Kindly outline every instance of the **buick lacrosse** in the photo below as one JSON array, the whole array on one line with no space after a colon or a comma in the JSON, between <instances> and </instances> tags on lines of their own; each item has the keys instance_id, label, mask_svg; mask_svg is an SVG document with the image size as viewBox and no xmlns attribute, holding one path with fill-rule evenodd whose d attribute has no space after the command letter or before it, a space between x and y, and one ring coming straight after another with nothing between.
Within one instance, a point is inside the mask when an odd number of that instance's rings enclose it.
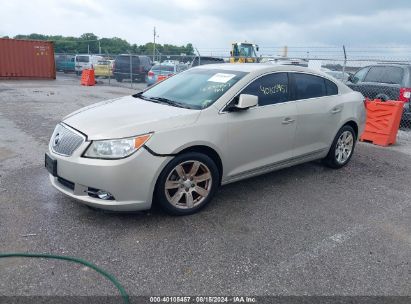
<instances>
[{"instance_id":1,"label":"buick lacrosse","mask_svg":"<svg viewBox=\"0 0 411 304\"><path fill-rule=\"evenodd\" d=\"M331 168L340 168L348 163L353 154L357 138L364 128L365 110L362 95L326 74L296 66L278 66L258 64L220 64L201 66L187 70L134 95L101 102L81 109L65 117L55 128L45 158L45 166L49 172L52 185L63 193L90 206L111 210L130 211L150 209L152 202L159 203L166 212L179 215L191 214L201 209L211 200L219 186L282 168L319 159Z\"/></svg>"}]
</instances>

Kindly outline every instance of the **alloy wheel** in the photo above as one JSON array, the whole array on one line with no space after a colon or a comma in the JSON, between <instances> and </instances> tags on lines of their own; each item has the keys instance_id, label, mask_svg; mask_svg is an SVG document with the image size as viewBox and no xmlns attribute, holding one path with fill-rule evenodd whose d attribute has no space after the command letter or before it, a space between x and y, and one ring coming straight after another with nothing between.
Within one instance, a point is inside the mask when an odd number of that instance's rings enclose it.
<instances>
[{"instance_id":1,"label":"alloy wheel","mask_svg":"<svg viewBox=\"0 0 411 304\"><path fill-rule=\"evenodd\" d=\"M185 161L175 166L168 176L165 183L165 192L167 200L175 207L181 209L190 209L201 204L208 196L212 186L212 176L209 168L202 162L195 160L188 160L190 161Z\"/></svg>"},{"instance_id":2,"label":"alloy wheel","mask_svg":"<svg viewBox=\"0 0 411 304\"><path fill-rule=\"evenodd\" d=\"M351 132L349 131L344 131L340 136L338 139L337 144L335 150L335 156L337 163L341 165L348 161L349 158L353 150L354 142L354 138Z\"/></svg>"}]
</instances>

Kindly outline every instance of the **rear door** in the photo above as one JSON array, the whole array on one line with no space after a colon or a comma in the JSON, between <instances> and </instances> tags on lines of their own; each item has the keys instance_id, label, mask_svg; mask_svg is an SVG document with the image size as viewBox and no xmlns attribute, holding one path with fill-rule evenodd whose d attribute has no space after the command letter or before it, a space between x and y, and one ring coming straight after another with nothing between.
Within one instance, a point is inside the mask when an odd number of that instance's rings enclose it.
<instances>
[{"instance_id":1,"label":"rear door","mask_svg":"<svg viewBox=\"0 0 411 304\"><path fill-rule=\"evenodd\" d=\"M342 111L344 105L339 101L338 92L338 87L331 81L322 77L310 74L300 73L290 73L292 88L292 98L295 102L297 110L297 126L295 140L295 151L296 157L309 157L312 155L319 154L328 149L340 123Z\"/></svg>"},{"instance_id":2,"label":"rear door","mask_svg":"<svg viewBox=\"0 0 411 304\"><path fill-rule=\"evenodd\" d=\"M227 168L227 177L235 179L237 176L252 175L255 171L268 169L272 165L280 163L294 157L293 150L296 127L296 108L295 103L289 101L289 82L287 73L272 73L260 77L248 85L240 94L249 94L259 96L259 102L258 106L242 111L238 111L225 113L228 127L228 138L226 154L227 155L225 168Z\"/></svg>"}]
</instances>

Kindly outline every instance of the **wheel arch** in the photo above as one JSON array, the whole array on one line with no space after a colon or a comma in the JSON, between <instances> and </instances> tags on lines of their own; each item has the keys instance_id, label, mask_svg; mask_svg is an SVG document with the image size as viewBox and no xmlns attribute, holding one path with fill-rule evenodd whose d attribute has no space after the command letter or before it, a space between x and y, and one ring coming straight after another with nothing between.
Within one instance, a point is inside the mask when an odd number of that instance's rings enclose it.
<instances>
[{"instance_id":1,"label":"wheel arch","mask_svg":"<svg viewBox=\"0 0 411 304\"><path fill-rule=\"evenodd\" d=\"M194 145L185 148L178 152L176 155L180 155L189 152L195 152L204 154L211 158L213 160L217 167L219 172L219 184L221 184L222 177L223 173L223 166L222 161L220 156L216 150L208 146L204 145Z\"/></svg>"},{"instance_id":2,"label":"wheel arch","mask_svg":"<svg viewBox=\"0 0 411 304\"><path fill-rule=\"evenodd\" d=\"M356 138L357 140L359 137L359 133L358 135L359 130L358 125L354 120L349 120L343 124L340 129L343 127L347 125L352 127L353 128L355 132Z\"/></svg>"}]
</instances>

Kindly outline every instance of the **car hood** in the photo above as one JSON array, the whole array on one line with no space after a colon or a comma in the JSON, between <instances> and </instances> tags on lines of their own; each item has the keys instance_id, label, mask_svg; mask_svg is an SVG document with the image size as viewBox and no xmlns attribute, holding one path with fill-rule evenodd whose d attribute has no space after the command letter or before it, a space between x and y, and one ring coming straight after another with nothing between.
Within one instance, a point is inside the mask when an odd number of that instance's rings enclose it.
<instances>
[{"instance_id":1,"label":"car hood","mask_svg":"<svg viewBox=\"0 0 411 304\"><path fill-rule=\"evenodd\" d=\"M117 138L129 137L150 132L157 132L180 127L194 123L197 119L201 111L182 108L147 101L130 96L120 98L101 102L81 109L66 116L63 120L64 123L87 135L89 140L95 140Z\"/></svg>"}]
</instances>

